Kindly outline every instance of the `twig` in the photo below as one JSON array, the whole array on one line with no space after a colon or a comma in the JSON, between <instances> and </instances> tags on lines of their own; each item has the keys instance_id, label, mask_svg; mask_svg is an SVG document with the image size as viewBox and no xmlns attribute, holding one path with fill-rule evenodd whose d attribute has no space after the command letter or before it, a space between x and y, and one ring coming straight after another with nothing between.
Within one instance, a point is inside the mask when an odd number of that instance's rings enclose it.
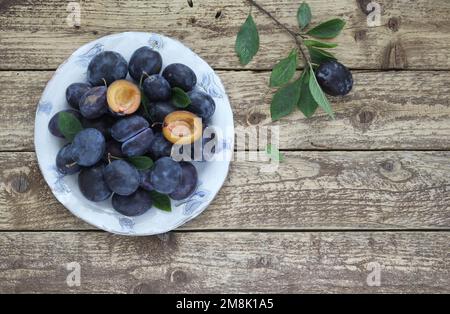
<instances>
[{"instance_id":1,"label":"twig","mask_svg":"<svg viewBox=\"0 0 450 314\"><path fill-rule=\"evenodd\" d=\"M283 24L269 12L258 3L256 1L252 0L247 0L250 4L266 15L274 21L278 26L286 31L295 41L306 63L310 66L311 66L311 64L309 58L305 52L304 48L303 47L303 39L301 40L300 41L299 36L303 38L301 35L296 33L287 27Z\"/></svg>"}]
</instances>

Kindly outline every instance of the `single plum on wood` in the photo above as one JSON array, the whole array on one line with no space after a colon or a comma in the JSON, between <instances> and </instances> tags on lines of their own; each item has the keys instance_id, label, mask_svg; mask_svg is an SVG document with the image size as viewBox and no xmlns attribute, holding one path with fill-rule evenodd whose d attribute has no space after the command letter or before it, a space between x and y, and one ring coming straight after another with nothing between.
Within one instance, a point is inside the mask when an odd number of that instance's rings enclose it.
<instances>
[{"instance_id":1,"label":"single plum on wood","mask_svg":"<svg viewBox=\"0 0 450 314\"><path fill-rule=\"evenodd\" d=\"M316 77L319 84L322 88L325 93L332 96L343 96L348 94L352 90L353 84L353 78L350 70L340 63L336 61L328 61L320 65L316 71Z\"/></svg>"}]
</instances>

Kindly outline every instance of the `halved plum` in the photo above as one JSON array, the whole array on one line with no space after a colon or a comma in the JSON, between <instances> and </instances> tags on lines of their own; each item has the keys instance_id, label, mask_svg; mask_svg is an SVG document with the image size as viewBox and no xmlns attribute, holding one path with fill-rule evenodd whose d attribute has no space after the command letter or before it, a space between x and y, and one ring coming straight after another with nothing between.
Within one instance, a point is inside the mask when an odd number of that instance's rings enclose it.
<instances>
[{"instance_id":1,"label":"halved plum","mask_svg":"<svg viewBox=\"0 0 450 314\"><path fill-rule=\"evenodd\" d=\"M118 80L113 83L108 87L107 96L107 100L110 110L114 113L118 115L129 115L135 113L138 109L140 105L141 101L141 92L137 85L133 83L126 80Z\"/></svg>"},{"instance_id":2,"label":"halved plum","mask_svg":"<svg viewBox=\"0 0 450 314\"><path fill-rule=\"evenodd\" d=\"M164 120L163 127L162 131L165 138L170 142L174 144L181 145L191 144L193 143L202 137L202 119L190 112L186 111L175 111L166 116Z\"/></svg>"}]
</instances>

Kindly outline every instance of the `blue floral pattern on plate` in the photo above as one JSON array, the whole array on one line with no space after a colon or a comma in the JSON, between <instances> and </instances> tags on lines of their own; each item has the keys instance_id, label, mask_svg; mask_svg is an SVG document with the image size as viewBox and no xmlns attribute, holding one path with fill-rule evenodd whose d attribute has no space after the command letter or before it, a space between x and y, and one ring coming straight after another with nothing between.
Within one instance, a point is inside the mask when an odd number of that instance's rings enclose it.
<instances>
[{"instance_id":1,"label":"blue floral pattern on plate","mask_svg":"<svg viewBox=\"0 0 450 314\"><path fill-rule=\"evenodd\" d=\"M78 64L83 67L87 67L92 59L94 57L98 54L104 50L104 45L99 43L97 43L85 53L78 56L77 61Z\"/></svg>"},{"instance_id":2,"label":"blue floral pattern on plate","mask_svg":"<svg viewBox=\"0 0 450 314\"><path fill-rule=\"evenodd\" d=\"M213 73L206 73L201 76L200 82L199 80L198 85L200 87L207 93L214 98L222 98L224 94L223 88L221 86L216 80L216 75Z\"/></svg>"},{"instance_id":3,"label":"blue floral pattern on plate","mask_svg":"<svg viewBox=\"0 0 450 314\"><path fill-rule=\"evenodd\" d=\"M183 215L188 216L192 215L208 198L211 193L210 191L202 188L201 189L202 183L200 180L199 182L196 189L193 194L186 199L179 202L175 204L176 207L180 207L180 206L184 205L183 211Z\"/></svg>"},{"instance_id":4,"label":"blue floral pattern on plate","mask_svg":"<svg viewBox=\"0 0 450 314\"><path fill-rule=\"evenodd\" d=\"M52 191L59 194L67 194L71 193L71 189L68 186L64 180L65 176L60 173L59 172L56 167L57 166L51 166L50 165L49 170L53 172L56 179L53 184L52 187Z\"/></svg>"},{"instance_id":5,"label":"blue floral pattern on plate","mask_svg":"<svg viewBox=\"0 0 450 314\"><path fill-rule=\"evenodd\" d=\"M51 113L52 109L53 106L52 106L51 102L45 101L40 101L38 105L38 113L40 113L48 115Z\"/></svg>"},{"instance_id":6,"label":"blue floral pattern on plate","mask_svg":"<svg viewBox=\"0 0 450 314\"><path fill-rule=\"evenodd\" d=\"M135 223L133 219L124 217L118 217L119 223L125 233L128 233L133 234L134 232L134 227Z\"/></svg>"},{"instance_id":7,"label":"blue floral pattern on plate","mask_svg":"<svg viewBox=\"0 0 450 314\"><path fill-rule=\"evenodd\" d=\"M152 49L159 50L163 49L164 45L164 42L161 36L157 34L151 34L149 39L148 42L149 45Z\"/></svg>"}]
</instances>

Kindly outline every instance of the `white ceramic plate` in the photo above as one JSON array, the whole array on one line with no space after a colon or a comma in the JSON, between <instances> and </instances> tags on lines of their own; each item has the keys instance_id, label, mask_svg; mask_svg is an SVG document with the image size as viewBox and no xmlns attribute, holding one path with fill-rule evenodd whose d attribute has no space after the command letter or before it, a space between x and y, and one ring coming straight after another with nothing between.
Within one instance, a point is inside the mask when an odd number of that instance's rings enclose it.
<instances>
[{"instance_id":1,"label":"white ceramic plate","mask_svg":"<svg viewBox=\"0 0 450 314\"><path fill-rule=\"evenodd\" d=\"M227 176L229 165L229 160L194 163L199 173L199 186L193 195L184 201L172 201L172 212L169 213L153 208L142 216L131 218L122 215L113 210L110 200L99 203L94 203L85 199L79 191L77 175L64 177L59 174L55 166L55 158L60 148L64 145L65 141L51 135L48 130L48 122L54 114L69 107L65 97L65 90L72 83L86 81L86 70L91 59L100 52L109 50L120 52L128 61L135 50L143 46L149 46L160 52L163 58L163 67L173 63L182 63L192 68L196 74L198 79L197 86L211 95L216 103L216 111L211 121L210 125L222 130L228 130L221 140L220 146L225 152L232 153L234 138L233 121L232 111L228 99L221 81L210 66L196 54L179 42L170 38L158 34L134 32L128 32L112 35L101 38L85 45L80 48L58 68L46 87L38 105L35 122L35 147L40 168L46 181L57 199L76 216L90 224L106 231L118 234L138 236L160 234L174 229L199 215L210 203L218 192Z\"/></svg>"}]
</instances>

